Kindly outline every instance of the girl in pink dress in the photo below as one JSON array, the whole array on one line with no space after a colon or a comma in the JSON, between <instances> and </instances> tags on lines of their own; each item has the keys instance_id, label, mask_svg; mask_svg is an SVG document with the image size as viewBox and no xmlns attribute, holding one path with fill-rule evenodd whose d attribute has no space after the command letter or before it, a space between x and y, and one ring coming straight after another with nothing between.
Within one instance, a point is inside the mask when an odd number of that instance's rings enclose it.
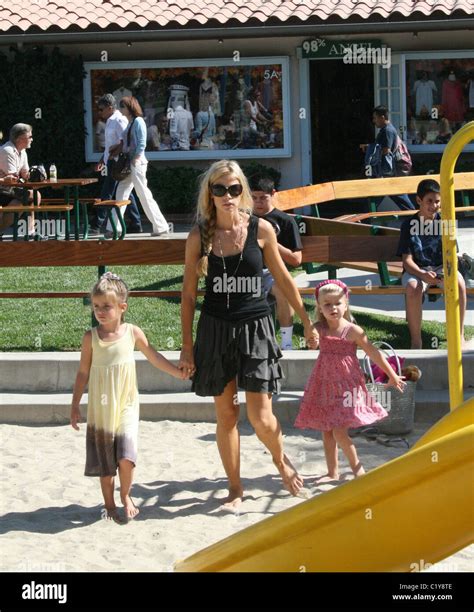
<instances>
[{"instance_id":1,"label":"girl in pink dress","mask_svg":"<svg viewBox=\"0 0 474 612\"><path fill-rule=\"evenodd\" d=\"M340 280L326 280L319 284L315 290L318 321L316 328L319 334L320 354L305 388L304 395L294 427L305 429L315 429L323 431L323 440L328 473L316 479L315 485L339 480L338 457L338 447L341 447L356 478L365 473L358 458L356 449L348 433L348 429L374 423L386 417L387 413L384 409L367 390L363 372L359 364L356 352L358 347L364 350L371 360L381 367L390 379L387 385L402 391L406 384L401 376L397 375L381 352L369 342L363 329L351 322L348 300L348 287Z\"/></svg>"}]
</instances>

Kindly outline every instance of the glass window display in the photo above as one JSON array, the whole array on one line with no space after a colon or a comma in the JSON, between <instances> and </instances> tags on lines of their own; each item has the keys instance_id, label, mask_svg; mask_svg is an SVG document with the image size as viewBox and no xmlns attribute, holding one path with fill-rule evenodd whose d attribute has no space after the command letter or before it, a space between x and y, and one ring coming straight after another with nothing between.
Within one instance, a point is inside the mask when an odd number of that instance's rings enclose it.
<instances>
[{"instance_id":1,"label":"glass window display","mask_svg":"<svg viewBox=\"0 0 474 612\"><path fill-rule=\"evenodd\" d=\"M224 151L232 151L232 157L255 157L258 149L258 157L284 157L290 155L288 71L288 59L283 57L233 60L202 60L170 61L163 62L145 61L129 63L119 62L97 62L85 64L86 74L85 85L87 143L87 160L94 160L101 151L100 136L100 119L97 113L97 100L106 93L113 93L118 105L122 97L134 95L143 109L147 130L147 158L152 159L185 159L222 157Z\"/></svg>"},{"instance_id":2,"label":"glass window display","mask_svg":"<svg viewBox=\"0 0 474 612\"><path fill-rule=\"evenodd\" d=\"M407 125L407 144L412 145L445 145L449 140L465 123L474 119L474 58L447 58L411 59L406 61Z\"/></svg>"}]
</instances>

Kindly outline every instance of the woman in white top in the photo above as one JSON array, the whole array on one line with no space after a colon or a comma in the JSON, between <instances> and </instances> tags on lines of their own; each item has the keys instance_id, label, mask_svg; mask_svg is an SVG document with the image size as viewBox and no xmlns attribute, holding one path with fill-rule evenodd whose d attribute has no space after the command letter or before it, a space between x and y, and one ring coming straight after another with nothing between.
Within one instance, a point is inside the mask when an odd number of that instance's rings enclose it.
<instances>
[{"instance_id":1,"label":"woman in white top","mask_svg":"<svg viewBox=\"0 0 474 612\"><path fill-rule=\"evenodd\" d=\"M131 160L131 172L128 177L118 183L116 194L116 200L127 200L134 187L146 215L152 224L152 237L169 233L168 224L152 194L147 185L146 173L148 162L145 156L145 151L147 136L147 130L142 110L136 98L127 96L120 99L119 107L122 114L128 119L129 125L122 136L123 151L128 152ZM129 130L130 132L130 147L127 143Z\"/></svg>"}]
</instances>

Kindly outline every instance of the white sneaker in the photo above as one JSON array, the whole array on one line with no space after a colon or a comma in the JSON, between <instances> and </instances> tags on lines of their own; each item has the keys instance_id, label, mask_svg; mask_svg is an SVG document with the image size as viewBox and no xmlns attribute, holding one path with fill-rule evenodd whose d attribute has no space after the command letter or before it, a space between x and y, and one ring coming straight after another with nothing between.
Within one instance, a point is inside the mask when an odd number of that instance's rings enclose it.
<instances>
[{"instance_id":1,"label":"white sneaker","mask_svg":"<svg viewBox=\"0 0 474 612\"><path fill-rule=\"evenodd\" d=\"M151 234L152 237L163 236L169 236L170 234L169 228L165 230L159 231L153 231Z\"/></svg>"}]
</instances>

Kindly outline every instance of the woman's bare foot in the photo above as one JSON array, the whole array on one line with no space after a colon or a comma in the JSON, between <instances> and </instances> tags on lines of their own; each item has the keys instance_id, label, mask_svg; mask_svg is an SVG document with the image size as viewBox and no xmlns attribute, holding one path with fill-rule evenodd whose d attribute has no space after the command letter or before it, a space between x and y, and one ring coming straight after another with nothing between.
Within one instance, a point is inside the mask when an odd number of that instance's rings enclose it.
<instances>
[{"instance_id":1,"label":"woman's bare foot","mask_svg":"<svg viewBox=\"0 0 474 612\"><path fill-rule=\"evenodd\" d=\"M106 506L106 520L112 520L118 524L123 524L124 522L118 513L118 510L116 506L108 508Z\"/></svg>"},{"instance_id":2,"label":"woman's bare foot","mask_svg":"<svg viewBox=\"0 0 474 612\"><path fill-rule=\"evenodd\" d=\"M126 495L125 497L121 497L122 502L124 505L125 513L127 520L131 520L136 517L139 513L139 509L135 506L130 496Z\"/></svg>"},{"instance_id":3,"label":"woman's bare foot","mask_svg":"<svg viewBox=\"0 0 474 612\"><path fill-rule=\"evenodd\" d=\"M302 477L299 475L289 459L286 455L283 455L283 460L279 462L273 460L276 466L279 471L283 481L284 486L293 496L297 496L298 493L303 486L304 482Z\"/></svg>"},{"instance_id":4,"label":"woman's bare foot","mask_svg":"<svg viewBox=\"0 0 474 612\"><path fill-rule=\"evenodd\" d=\"M223 501L221 505L222 509L233 511L237 511L241 504L243 500L243 490L240 486L235 488L229 488L229 493L227 497Z\"/></svg>"},{"instance_id":5,"label":"woman's bare foot","mask_svg":"<svg viewBox=\"0 0 474 612\"><path fill-rule=\"evenodd\" d=\"M317 486L325 484L330 484L334 483L339 482L339 474L337 473L330 474L328 473L324 475L316 478L313 482L313 486Z\"/></svg>"},{"instance_id":6,"label":"woman's bare foot","mask_svg":"<svg viewBox=\"0 0 474 612\"><path fill-rule=\"evenodd\" d=\"M356 478L361 476L365 474L365 471L361 463L358 463L355 469L353 469L354 477Z\"/></svg>"}]
</instances>

